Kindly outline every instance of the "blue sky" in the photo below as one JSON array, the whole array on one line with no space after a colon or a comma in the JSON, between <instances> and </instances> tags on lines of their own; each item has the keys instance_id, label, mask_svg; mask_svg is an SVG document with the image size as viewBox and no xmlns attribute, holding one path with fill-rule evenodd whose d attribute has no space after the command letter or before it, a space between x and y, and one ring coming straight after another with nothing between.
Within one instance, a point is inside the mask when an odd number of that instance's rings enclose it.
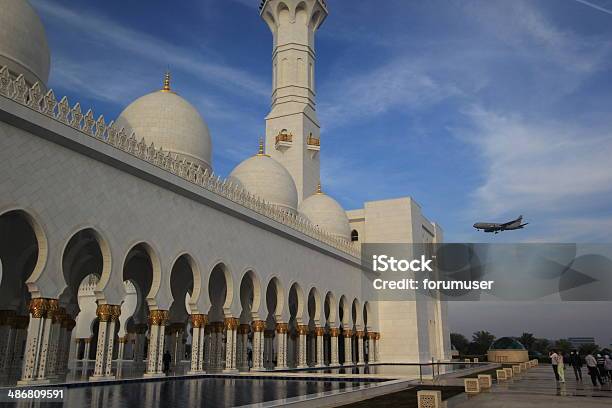
<instances>
[{"instance_id":1,"label":"blue sky","mask_svg":"<svg viewBox=\"0 0 612 408\"><path fill-rule=\"evenodd\" d=\"M415 1L389 0L375 2L328 0L330 15L317 35L317 101L322 130L322 178L325 189L348 209L359 208L364 201L409 195L421 204L427 217L442 225L447 242L481 241L612 242L612 0ZM269 109L271 82L271 34L257 12L258 0L209 0L170 3L163 1L133 2L120 1L88 2L65 0L32 0L46 27L52 54L50 87L111 120L135 98L160 88L164 69L171 67L174 89L197 107L209 125L213 138L215 171L225 175L242 160L254 153ZM505 220L523 214L531 224L523 231L492 236L472 231L474 221Z\"/></svg>"}]
</instances>

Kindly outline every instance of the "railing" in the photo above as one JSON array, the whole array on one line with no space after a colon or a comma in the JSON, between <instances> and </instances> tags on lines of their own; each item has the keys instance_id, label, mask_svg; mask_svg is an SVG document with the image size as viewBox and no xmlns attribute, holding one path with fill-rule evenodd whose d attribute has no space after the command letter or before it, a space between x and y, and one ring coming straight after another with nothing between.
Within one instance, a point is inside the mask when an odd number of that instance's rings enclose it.
<instances>
[{"instance_id":1,"label":"railing","mask_svg":"<svg viewBox=\"0 0 612 408\"><path fill-rule=\"evenodd\" d=\"M307 145L320 147L320 138L313 137L311 134L307 139Z\"/></svg>"},{"instance_id":2,"label":"railing","mask_svg":"<svg viewBox=\"0 0 612 408\"><path fill-rule=\"evenodd\" d=\"M240 186L184 159L179 159L177 155L164 151L162 147L156 148L152 142L149 146L142 137L139 142L134 133L129 136L123 128L119 129L112 120L108 125L101 114L96 120L91 108L84 115L78 102L71 109L66 96L58 102L52 89L44 94L38 82L29 88L22 74L15 79L11 78L7 67L0 67L0 94L1 95L98 140L177 176L189 182L275 221L350 255L360 257L360 248L356 248L348 241L336 237L311 223L308 219L298 214L293 214L258 197L245 190Z\"/></svg>"},{"instance_id":3,"label":"railing","mask_svg":"<svg viewBox=\"0 0 612 408\"><path fill-rule=\"evenodd\" d=\"M287 131L286 130L282 130L275 138L275 144L277 144L280 142L292 142L293 136L291 133L287 133Z\"/></svg>"}]
</instances>

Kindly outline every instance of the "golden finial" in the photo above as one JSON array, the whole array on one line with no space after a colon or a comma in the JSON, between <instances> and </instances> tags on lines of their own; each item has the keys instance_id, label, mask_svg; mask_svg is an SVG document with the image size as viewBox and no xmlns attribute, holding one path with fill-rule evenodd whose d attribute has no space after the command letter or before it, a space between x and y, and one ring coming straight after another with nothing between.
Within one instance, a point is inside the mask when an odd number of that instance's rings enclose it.
<instances>
[{"instance_id":1,"label":"golden finial","mask_svg":"<svg viewBox=\"0 0 612 408\"><path fill-rule=\"evenodd\" d=\"M319 182L317 186L317 192L315 193L319 194L323 194L321 188L321 183Z\"/></svg>"},{"instance_id":2,"label":"golden finial","mask_svg":"<svg viewBox=\"0 0 612 408\"><path fill-rule=\"evenodd\" d=\"M170 70L167 70L164 78L162 91L165 92L170 92L171 90L170 85L171 75L169 71Z\"/></svg>"},{"instance_id":3,"label":"golden finial","mask_svg":"<svg viewBox=\"0 0 612 408\"><path fill-rule=\"evenodd\" d=\"M260 137L259 140L259 149L257 155L258 156L268 156L264 151L264 141L262 137Z\"/></svg>"}]
</instances>

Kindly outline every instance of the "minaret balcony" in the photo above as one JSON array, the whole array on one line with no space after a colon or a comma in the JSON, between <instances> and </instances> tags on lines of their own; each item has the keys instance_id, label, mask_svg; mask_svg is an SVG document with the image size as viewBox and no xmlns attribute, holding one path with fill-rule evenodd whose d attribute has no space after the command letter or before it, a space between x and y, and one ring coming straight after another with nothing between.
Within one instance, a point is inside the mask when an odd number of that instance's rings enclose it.
<instances>
[{"instance_id":1,"label":"minaret balcony","mask_svg":"<svg viewBox=\"0 0 612 408\"><path fill-rule=\"evenodd\" d=\"M293 135L290 133L285 129L283 129L275 138L275 148L279 150L283 150L282 149L291 147L293 139Z\"/></svg>"},{"instance_id":2,"label":"minaret balcony","mask_svg":"<svg viewBox=\"0 0 612 408\"><path fill-rule=\"evenodd\" d=\"M320 138L313 137L311 134L307 139L307 146L308 150L316 151L320 151Z\"/></svg>"}]
</instances>

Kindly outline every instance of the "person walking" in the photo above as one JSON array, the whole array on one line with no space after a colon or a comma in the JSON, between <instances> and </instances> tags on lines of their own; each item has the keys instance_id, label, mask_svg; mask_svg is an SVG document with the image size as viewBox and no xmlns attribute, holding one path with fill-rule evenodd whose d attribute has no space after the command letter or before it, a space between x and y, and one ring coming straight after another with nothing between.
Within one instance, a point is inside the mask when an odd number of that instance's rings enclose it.
<instances>
[{"instance_id":1,"label":"person walking","mask_svg":"<svg viewBox=\"0 0 612 408\"><path fill-rule=\"evenodd\" d=\"M582 381L582 373L581 369L583 364L582 363L582 359L578 352L576 351L571 351L569 358L569 363L573 369L576 379L576 381Z\"/></svg>"},{"instance_id":2,"label":"person walking","mask_svg":"<svg viewBox=\"0 0 612 408\"><path fill-rule=\"evenodd\" d=\"M612 358L610 358L610 355L605 355L604 368L606 370L607 378L608 376L608 381L612 381Z\"/></svg>"},{"instance_id":3,"label":"person walking","mask_svg":"<svg viewBox=\"0 0 612 408\"><path fill-rule=\"evenodd\" d=\"M597 366L597 361L593 355L592 354L588 354L585 358L585 362L590 376L594 387L597 386L597 382L598 380L600 385L604 385Z\"/></svg>"},{"instance_id":4,"label":"person walking","mask_svg":"<svg viewBox=\"0 0 612 408\"><path fill-rule=\"evenodd\" d=\"M559 382L561 383L565 383L565 378L564 373L565 365L564 356L562 352L559 352L557 362L558 360L558 367L557 369L559 377Z\"/></svg>"},{"instance_id":5,"label":"person walking","mask_svg":"<svg viewBox=\"0 0 612 408\"><path fill-rule=\"evenodd\" d=\"M597 354L596 359L597 364L597 368L599 372L599 374L604 383L608 383L605 367L605 360L602 354Z\"/></svg>"},{"instance_id":6,"label":"person walking","mask_svg":"<svg viewBox=\"0 0 612 408\"><path fill-rule=\"evenodd\" d=\"M557 354L556 350L552 350L549 354L551 361L552 368L557 382L560 381L560 378L558 370L559 359L559 355Z\"/></svg>"},{"instance_id":7,"label":"person walking","mask_svg":"<svg viewBox=\"0 0 612 408\"><path fill-rule=\"evenodd\" d=\"M172 359L171 355L167 349L163 356L163 369L164 373L168 374L170 370L170 364Z\"/></svg>"}]
</instances>

